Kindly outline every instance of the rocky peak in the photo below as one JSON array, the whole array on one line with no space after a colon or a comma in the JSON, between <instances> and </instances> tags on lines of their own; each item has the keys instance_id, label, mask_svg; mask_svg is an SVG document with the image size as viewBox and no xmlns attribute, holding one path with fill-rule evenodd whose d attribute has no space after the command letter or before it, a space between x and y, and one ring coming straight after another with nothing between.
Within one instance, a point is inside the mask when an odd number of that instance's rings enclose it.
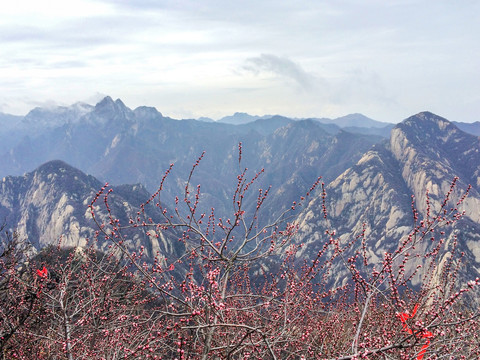
<instances>
[{"instance_id":1,"label":"rocky peak","mask_svg":"<svg viewBox=\"0 0 480 360\"><path fill-rule=\"evenodd\" d=\"M163 117L162 113L161 113L154 107L141 106L134 109L135 118L139 119L146 120L151 120Z\"/></svg>"},{"instance_id":2,"label":"rocky peak","mask_svg":"<svg viewBox=\"0 0 480 360\"><path fill-rule=\"evenodd\" d=\"M71 166L65 162L61 160L53 160L39 166L34 172L43 174L47 174L56 173L56 174L63 173L67 172L70 173L76 170ZM77 170L79 173L81 172Z\"/></svg>"},{"instance_id":3,"label":"rocky peak","mask_svg":"<svg viewBox=\"0 0 480 360\"><path fill-rule=\"evenodd\" d=\"M114 108L115 104L113 100L110 96L105 96L102 100L95 105L95 110L106 108Z\"/></svg>"},{"instance_id":4,"label":"rocky peak","mask_svg":"<svg viewBox=\"0 0 480 360\"><path fill-rule=\"evenodd\" d=\"M420 218L427 215L427 190L429 194L430 214L439 210L455 176L459 179L447 205L448 209L454 208L470 182L473 187L460 209L465 212L464 222L458 229L458 237L462 239L461 249L469 260L468 271L478 274L480 266L480 196L479 192L480 170L480 138L462 132L447 120L431 113L423 112L407 119L393 129L390 142L379 143L364 155L356 165L347 170L327 186L327 206L330 217L328 223L322 217L322 200L320 196L313 199L299 217L300 225L299 237L301 241L313 242L320 241L324 236L325 229L336 229L339 237L345 241L350 241L360 235L364 228L371 251L369 255L374 262L383 256L385 250L391 251L412 228L411 195L415 195L415 206L420 214Z\"/></svg>"},{"instance_id":5,"label":"rocky peak","mask_svg":"<svg viewBox=\"0 0 480 360\"><path fill-rule=\"evenodd\" d=\"M96 119L103 123L106 123L112 121L120 121L131 120L133 117L133 111L127 107L125 105L120 99L114 100L109 96L107 96L95 105L94 112Z\"/></svg>"},{"instance_id":6,"label":"rocky peak","mask_svg":"<svg viewBox=\"0 0 480 360\"><path fill-rule=\"evenodd\" d=\"M422 112L407 119L395 127L391 132L390 149L394 156L399 162L402 175L412 189L420 192L414 194L420 196L429 188L439 195L447 192L451 181L454 176L458 176L465 187L470 183L480 192L479 176L480 172L480 139L473 135L465 133L457 128L454 124L443 118L429 112Z\"/></svg>"},{"instance_id":7,"label":"rocky peak","mask_svg":"<svg viewBox=\"0 0 480 360\"><path fill-rule=\"evenodd\" d=\"M97 192L103 186L99 181L62 161L56 160L42 165L35 170L22 176L9 176L0 181L0 216L10 228L16 229L21 239L28 240L38 249L48 244L56 244L62 239L61 246L84 246L88 239L93 239L98 228L92 219L88 206ZM150 196L145 188L139 184L114 187L109 199L111 209L122 224L128 223L130 217L139 212L139 206ZM162 234L158 237L151 237L141 232L136 231L129 235L129 245L134 250L141 245L145 246L149 255L154 254L159 250L163 255L173 251L174 245ZM159 210L153 206L148 206L146 210L146 216L159 220L160 214ZM97 211L97 218L101 221L107 219L105 212L98 206ZM97 244L99 249L104 249L109 245L99 240Z\"/></svg>"},{"instance_id":8,"label":"rocky peak","mask_svg":"<svg viewBox=\"0 0 480 360\"><path fill-rule=\"evenodd\" d=\"M422 112L410 117L399 124L392 130L391 139L392 144L396 142L401 143L410 143L414 146L427 147L423 145L431 146L430 142L434 142L439 145L448 141L452 137L459 135L460 131L456 126L447 120L439 116L429 112ZM398 138L402 139L400 142Z\"/></svg>"},{"instance_id":9,"label":"rocky peak","mask_svg":"<svg viewBox=\"0 0 480 360\"><path fill-rule=\"evenodd\" d=\"M97 188L101 187L101 183L96 179L71 166L65 162L60 160L52 160L40 166L35 170L26 176L38 182L45 182L56 187L60 186L63 190L75 193L81 192L87 188Z\"/></svg>"},{"instance_id":10,"label":"rocky peak","mask_svg":"<svg viewBox=\"0 0 480 360\"><path fill-rule=\"evenodd\" d=\"M422 126L426 124L435 124L439 127L443 129L451 123L446 119L431 112L427 111L423 111L408 118L399 124L407 124L411 126L415 124Z\"/></svg>"}]
</instances>

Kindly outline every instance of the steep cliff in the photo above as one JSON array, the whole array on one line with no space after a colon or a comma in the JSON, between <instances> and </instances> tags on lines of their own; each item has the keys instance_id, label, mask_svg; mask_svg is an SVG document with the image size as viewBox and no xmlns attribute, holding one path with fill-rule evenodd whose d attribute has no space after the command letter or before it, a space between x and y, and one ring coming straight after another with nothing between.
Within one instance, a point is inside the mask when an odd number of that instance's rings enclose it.
<instances>
[{"instance_id":1,"label":"steep cliff","mask_svg":"<svg viewBox=\"0 0 480 360\"><path fill-rule=\"evenodd\" d=\"M480 138L463 132L447 120L425 111L409 118L392 129L390 140L376 145L362 156L356 165L347 170L326 187L326 209L329 215L326 220L323 215L323 198L319 195L310 202L299 217L300 229L297 239L298 243L306 243L302 255L309 257L326 239L325 230L334 228L343 245L358 238L356 247L361 242L360 235L364 232L368 257L373 264L383 258L385 251L393 251L415 225L412 210L412 194L414 198L413 206L418 210L420 219L434 216L440 209L445 196L449 192L454 176L459 178L445 208L449 212L457 207L457 202L471 183L470 194L458 209L465 212L465 217L452 228L447 226L443 257L447 256L455 235L458 240L458 251L465 251L465 261L464 272L478 275L480 271L480 152ZM339 265L336 282L340 282L345 270ZM428 245L416 249L419 253L427 251Z\"/></svg>"}]
</instances>

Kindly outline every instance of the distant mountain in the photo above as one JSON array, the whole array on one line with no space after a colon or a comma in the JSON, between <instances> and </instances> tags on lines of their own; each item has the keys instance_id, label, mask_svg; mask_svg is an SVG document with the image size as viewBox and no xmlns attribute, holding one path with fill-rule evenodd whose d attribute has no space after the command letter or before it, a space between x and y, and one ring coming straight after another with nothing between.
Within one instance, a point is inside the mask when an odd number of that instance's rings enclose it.
<instances>
[{"instance_id":1,"label":"distant mountain","mask_svg":"<svg viewBox=\"0 0 480 360\"><path fill-rule=\"evenodd\" d=\"M18 116L0 113L0 154L6 152L17 144L21 139L17 130L19 127L23 118L22 116Z\"/></svg>"},{"instance_id":2,"label":"distant mountain","mask_svg":"<svg viewBox=\"0 0 480 360\"><path fill-rule=\"evenodd\" d=\"M343 130L354 133L357 133L367 135L374 135L381 136L385 138L389 138L390 136L391 131L395 126L395 124L390 124L383 127L367 127L349 126L343 127Z\"/></svg>"},{"instance_id":3,"label":"distant mountain","mask_svg":"<svg viewBox=\"0 0 480 360\"><path fill-rule=\"evenodd\" d=\"M427 216L427 190L429 191L430 211L435 214L440 207L445 195L449 190L454 177L458 176L459 180L447 208L454 208L463 191L471 184L470 195L461 206L467 215L458 225L456 229L460 250L465 252L466 267L462 270L475 277L480 273L480 138L464 132L445 119L431 113L423 112L409 118L396 126L392 131L390 140L377 144L364 154L356 164L338 177L327 186L327 208L329 216L328 221L323 218L323 199L319 196L311 201L299 217L300 229L297 240L312 245L324 238L325 229L336 229L338 235L345 243L354 239L365 230L369 257L374 263L381 259L385 251L393 251L401 240L413 227L411 203L411 195L415 195L415 205L422 217ZM339 270L335 281L341 282L343 272ZM446 245L454 241L449 238Z\"/></svg>"},{"instance_id":4,"label":"distant mountain","mask_svg":"<svg viewBox=\"0 0 480 360\"><path fill-rule=\"evenodd\" d=\"M335 124L341 127L359 127L382 128L392 124L374 120L363 115L364 114L355 113L351 114L345 116L334 119Z\"/></svg>"},{"instance_id":5,"label":"distant mountain","mask_svg":"<svg viewBox=\"0 0 480 360\"><path fill-rule=\"evenodd\" d=\"M363 128L384 128L393 124L377 121L369 118L362 114L356 113L333 119L325 118L314 118L319 122L327 124L334 124L342 128L350 127Z\"/></svg>"},{"instance_id":6,"label":"distant mountain","mask_svg":"<svg viewBox=\"0 0 480 360\"><path fill-rule=\"evenodd\" d=\"M208 117L201 117L195 120L198 120L196 121L210 122L214 122L214 120Z\"/></svg>"},{"instance_id":7,"label":"distant mountain","mask_svg":"<svg viewBox=\"0 0 480 360\"><path fill-rule=\"evenodd\" d=\"M351 114L341 117L333 119L327 118L314 118L313 120L317 121L325 126L328 126L340 129L353 133L380 136L384 138L389 138L390 132L396 124L381 122L369 118L359 113L354 114Z\"/></svg>"},{"instance_id":8,"label":"distant mountain","mask_svg":"<svg viewBox=\"0 0 480 360\"><path fill-rule=\"evenodd\" d=\"M327 132L331 134L335 134L339 133L342 129L341 127L333 123L326 121L328 122L322 122L320 121L316 118L309 118L304 120L313 121L315 122L323 129ZM354 133L355 133L355 131L351 132Z\"/></svg>"},{"instance_id":9,"label":"distant mountain","mask_svg":"<svg viewBox=\"0 0 480 360\"><path fill-rule=\"evenodd\" d=\"M263 135L268 135L274 133L278 129L294 122L291 119L277 115L270 118L262 118L255 120L255 121L240 125L239 126L242 130L246 129L258 132Z\"/></svg>"},{"instance_id":10,"label":"distant mountain","mask_svg":"<svg viewBox=\"0 0 480 360\"><path fill-rule=\"evenodd\" d=\"M250 115L246 113L239 112L237 112L230 116L226 116L218 120L218 122L236 125L246 124L262 118L261 116L251 115Z\"/></svg>"},{"instance_id":11,"label":"distant mountain","mask_svg":"<svg viewBox=\"0 0 480 360\"><path fill-rule=\"evenodd\" d=\"M480 123L478 120L477 122L469 123L457 122L453 122L458 128L468 133L478 136L480 136Z\"/></svg>"},{"instance_id":12,"label":"distant mountain","mask_svg":"<svg viewBox=\"0 0 480 360\"><path fill-rule=\"evenodd\" d=\"M372 130L376 131L377 135L388 137L390 131L394 126L394 124L376 121L356 112L355 114L351 114L341 117L333 119L327 118L311 118L323 124L333 126L344 129L351 132L356 132L366 134L372 134ZM225 117L219 120L219 122L240 125L251 123L259 119L268 119L276 117L270 115L258 116L253 116L246 113L240 113L238 112L233 115Z\"/></svg>"},{"instance_id":13,"label":"distant mountain","mask_svg":"<svg viewBox=\"0 0 480 360\"><path fill-rule=\"evenodd\" d=\"M38 107L30 111L23 119L21 124L22 128L36 131L40 130L43 131L46 129L62 126L68 123L77 121L82 116L92 111L93 106L80 102L68 107L62 106L50 108L42 108Z\"/></svg>"},{"instance_id":14,"label":"distant mountain","mask_svg":"<svg viewBox=\"0 0 480 360\"><path fill-rule=\"evenodd\" d=\"M381 139L381 137L342 133L337 127L334 132L325 130L328 126L312 121L296 121L278 116L258 120L242 125L204 122L192 120L175 120L165 117L154 108L142 107L132 110L125 106L122 101L107 97L78 118L68 120L65 116L60 126L48 128L39 134L21 137L16 145L4 152L0 168L0 175L20 175L50 160L59 159L112 184L141 183L151 192L155 191L164 172L172 162L176 165L170 177L166 200L173 200L175 196L183 192L184 183L196 158L205 150L206 154L192 181L202 184L204 206L214 206L221 213L228 213L233 189L240 170L237 159L238 143L242 142L244 146L242 167L248 167L253 174L265 166L267 171L258 184L266 188L272 183L278 189L289 190L271 203L278 205L281 198L294 199L320 175L330 180L355 163L366 150ZM40 122L49 120L41 117L42 112L37 112ZM281 207L271 213L278 213Z\"/></svg>"},{"instance_id":15,"label":"distant mountain","mask_svg":"<svg viewBox=\"0 0 480 360\"><path fill-rule=\"evenodd\" d=\"M0 132L3 132L17 127L19 122L24 118L22 116L10 115L11 114L0 113Z\"/></svg>"}]
</instances>

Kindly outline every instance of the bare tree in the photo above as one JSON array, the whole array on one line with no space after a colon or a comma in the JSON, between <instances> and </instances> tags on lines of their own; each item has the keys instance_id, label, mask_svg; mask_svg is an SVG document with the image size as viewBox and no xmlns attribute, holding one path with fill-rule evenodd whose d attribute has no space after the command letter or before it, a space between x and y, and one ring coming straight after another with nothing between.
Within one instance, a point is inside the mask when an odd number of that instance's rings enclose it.
<instances>
[{"instance_id":1,"label":"bare tree","mask_svg":"<svg viewBox=\"0 0 480 360\"><path fill-rule=\"evenodd\" d=\"M456 180L437 214L420 221L416 212L414 228L393 253L385 253L382 263L370 264L366 255L365 242L361 237L345 243L336 237L334 230L327 230L324 242L316 249L311 249L317 256L302 263L296 257L299 245L290 242L297 228L289 216L306 198L301 198L271 224L259 226L260 210L270 191L259 189L253 213L247 214L244 202L247 192L251 191L263 170L248 179L246 169L240 172L232 198L232 217L219 219L212 208L209 214L197 212L202 186L192 186L192 176L204 154L194 163L186 184L183 196L176 199L174 207L168 208L160 201L163 187L173 165L166 171L158 189L128 224L121 224L108 207L111 191L103 188L89 206L95 219L95 206L101 197L109 215L106 223L98 223L105 238L112 241L137 269L137 273L164 299L163 315L172 319L178 339L178 358L220 359L253 358L261 359L332 358L347 359L366 358L422 358L427 354L459 354L458 344L463 343L462 356L468 357L478 353L477 347L467 347L478 326L477 312L463 307L461 299L480 283L477 278L462 287L456 276L462 260L455 241L445 248L445 232L463 216L460 211L447 208ZM177 258L157 258L152 266L141 264L129 251L124 231L133 228L145 229L150 236L158 236L162 231L173 230L178 233L178 241L184 245L185 253ZM329 275L339 261L351 274L341 287L332 288ZM146 216L145 207L154 204L163 213L163 221L156 222ZM437 265L441 252L452 254L441 267ZM462 333L453 343L446 334L455 329ZM420 254L414 249L429 241L427 254ZM404 271L412 261L419 265L413 272ZM307 195L321 183L319 178ZM322 182L322 196L325 202L326 192ZM241 164L241 144L238 157ZM412 279L422 285L414 286ZM468 195L467 191L458 204Z\"/></svg>"}]
</instances>

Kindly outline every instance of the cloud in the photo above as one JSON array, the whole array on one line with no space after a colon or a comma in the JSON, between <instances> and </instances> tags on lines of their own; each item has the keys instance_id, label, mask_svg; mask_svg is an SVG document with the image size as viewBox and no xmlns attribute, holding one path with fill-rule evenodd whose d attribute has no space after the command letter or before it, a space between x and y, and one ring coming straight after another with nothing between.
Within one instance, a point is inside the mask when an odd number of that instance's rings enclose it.
<instances>
[{"instance_id":1,"label":"cloud","mask_svg":"<svg viewBox=\"0 0 480 360\"><path fill-rule=\"evenodd\" d=\"M315 2L280 2L272 0L248 0L233 2L182 0L79 0L74 3L56 0L48 8L40 1L18 0L2 6L0 74L0 101L5 112L26 113L32 105L28 99L45 100L52 99L69 104L98 92L122 98L126 103L147 104L167 110L175 103L186 108L197 107L205 115L238 111L278 113L282 112L297 116L316 114L334 116L352 112L363 112L378 119L394 117L399 119L429 107L442 115L463 111L466 99L473 101L468 114L470 122L478 119L472 94L479 94L480 74L477 70L480 44L476 39L480 26L475 15L480 11L480 2L466 1L459 4L443 1L423 5L414 0L394 0L390 2L371 0L360 2L354 0ZM338 109L336 114L324 112L331 107Z\"/></svg>"},{"instance_id":2,"label":"cloud","mask_svg":"<svg viewBox=\"0 0 480 360\"><path fill-rule=\"evenodd\" d=\"M287 58L269 54L262 54L257 57L248 58L245 62L242 69L252 73L258 76L264 73L269 73L280 78L282 78L295 83L303 90L311 90L314 86L317 79L314 75L306 71L297 63Z\"/></svg>"},{"instance_id":3,"label":"cloud","mask_svg":"<svg viewBox=\"0 0 480 360\"><path fill-rule=\"evenodd\" d=\"M101 101L101 100L107 96L108 95L100 92L96 92L92 95L80 101L85 103L94 105Z\"/></svg>"}]
</instances>

